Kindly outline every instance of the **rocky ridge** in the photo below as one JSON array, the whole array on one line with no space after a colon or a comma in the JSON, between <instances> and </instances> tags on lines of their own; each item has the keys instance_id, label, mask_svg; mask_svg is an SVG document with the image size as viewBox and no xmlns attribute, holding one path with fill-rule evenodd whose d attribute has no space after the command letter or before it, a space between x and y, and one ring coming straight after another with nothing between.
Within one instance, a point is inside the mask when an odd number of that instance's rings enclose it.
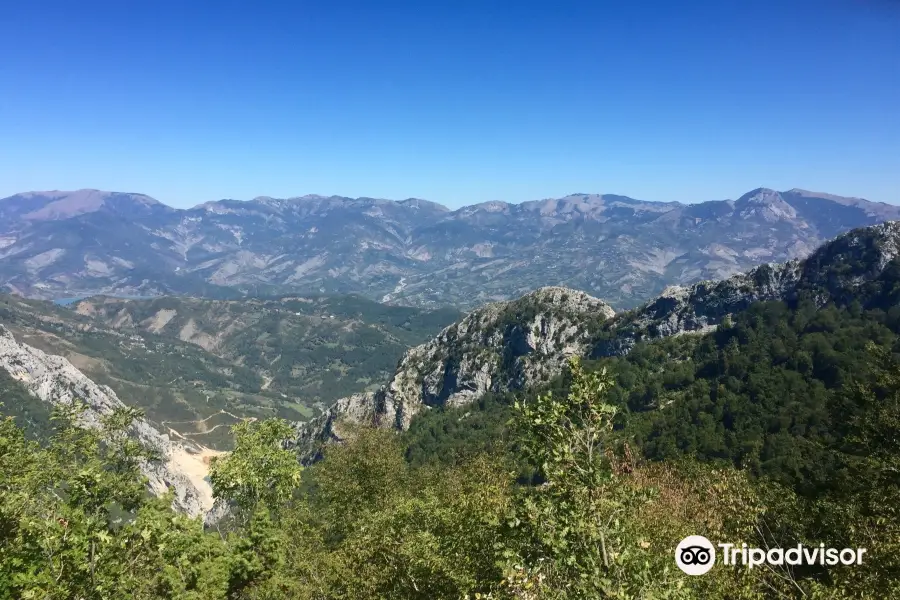
<instances>
[{"instance_id":1,"label":"rocky ridge","mask_svg":"<svg viewBox=\"0 0 900 600\"><path fill-rule=\"evenodd\" d=\"M318 419L298 426L298 444L305 460L316 457L313 449L323 442L341 440L342 424L348 423L407 429L413 415L430 406L457 406L470 403L484 393L520 389L557 375L571 355L598 357L627 354L636 343L672 336L712 332L725 318L748 308L753 302L810 300L819 306L831 302L890 307L900 303L900 293L893 290L890 268L900 273L900 221L853 230L821 246L808 259L763 264L747 272L719 281L706 281L686 287L670 286L658 297L636 309L616 314L603 301L566 288L544 288L515 301L488 305L442 331L436 338L407 352L388 384L375 394L359 394L340 400Z\"/></svg>"},{"instance_id":2,"label":"rocky ridge","mask_svg":"<svg viewBox=\"0 0 900 600\"><path fill-rule=\"evenodd\" d=\"M605 303L583 292L559 287L544 287L514 301L493 303L476 310L443 330L433 339L406 352L388 383L376 392L356 394L338 401L318 418L299 426L298 437L304 459L312 458L317 442L342 439L342 426L349 424L366 424L403 430L407 428L415 414L433 407L466 405L485 393L518 389L548 380L560 372L570 356L585 354L591 342L591 323L597 326L614 315L614 311Z\"/></svg>"},{"instance_id":3,"label":"rocky ridge","mask_svg":"<svg viewBox=\"0 0 900 600\"><path fill-rule=\"evenodd\" d=\"M900 256L900 221L892 221L848 232L821 246L806 259L797 259L782 263L766 263L747 272L719 281L705 281L689 286L670 286L657 298L636 309L621 313L607 325L591 354L595 357L625 354L637 342L690 333L702 333L714 329L725 317L746 309L752 303L762 301L795 302L803 296L820 306L829 301L845 303L855 300L864 304L872 300L873 294L861 288L868 284L876 286L888 267Z\"/></svg>"},{"instance_id":4,"label":"rocky ridge","mask_svg":"<svg viewBox=\"0 0 900 600\"><path fill-rule=\"evenodd\" d=\"M7 328L0 324L0 366L38 398L51 406L66 405L78 400L86 403L86 409L81 418L84 427L99 427L101 417L124 405L109 387L97 385L65 359L18 342ZM137 419L131 428L131 434L146 447L160 453L161 461L143 464L142 472L148 479L148 489L156 495L161 495L171 487L175 490L174 507L192 516L203 515L213 507L211 487L205 480L206 468L201 458L196 453L198 449L171 440L144 419Z\"/></svg>"},{"instance_id":5,"label":"rocky ridge","mask_svg":"<svg viewBox=\"0 0 900 600\"><path fill-rule=\"evenodd\" d=\"M714 330L724 317L747 308L751 304L758 301L784 300L791 294L800 280L802 261L794 260L786 263L762 265L748 272L718 281L706 281L690 286L669 286L657 298L634 310L623 313L606 330L592 352L593 357L625 355L637 342L692 333L704 333Z\"/></svg>"}]
</instances>

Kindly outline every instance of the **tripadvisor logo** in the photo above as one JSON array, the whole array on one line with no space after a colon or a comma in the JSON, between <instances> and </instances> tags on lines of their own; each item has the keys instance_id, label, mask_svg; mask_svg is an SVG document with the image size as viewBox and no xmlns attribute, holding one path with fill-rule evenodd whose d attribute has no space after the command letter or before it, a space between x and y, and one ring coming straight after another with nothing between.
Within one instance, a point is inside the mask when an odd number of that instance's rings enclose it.
<instances>
[{"instance_id":1,"label":"tripadvisor logo","mask_svg":"<svg viewBox=\"0 0 900 600\"><path fill-rule=\"evenodd\" d=\"M697 535L685 537L678 545L675 552L675 557L676 563L681 570L689 575L701 575L706 573L711 569L715 562L715 550L712 543L705 537Z\"/></svg>"},{"instance_id":2,"label":"tripadvisor logo","mask_svg":"<svg viewBox=\"0 0 900 600\"><path fill-rule=\"evenodd\" d=\"M861 565L866 548L846 548L842 549L826 548L823 543L816 547L809 547L802 544L789 548L751 548L746 544L719 543L715 545L703 536L693 535L684 538L675 549L675 560L678 567L688 575L702 575L711 570L716 561L716 547L719 548L723 564L729 566L742 566L750 569L765 565L819 565L823 566L850 565Z\"/></svg>"}]
</instances>

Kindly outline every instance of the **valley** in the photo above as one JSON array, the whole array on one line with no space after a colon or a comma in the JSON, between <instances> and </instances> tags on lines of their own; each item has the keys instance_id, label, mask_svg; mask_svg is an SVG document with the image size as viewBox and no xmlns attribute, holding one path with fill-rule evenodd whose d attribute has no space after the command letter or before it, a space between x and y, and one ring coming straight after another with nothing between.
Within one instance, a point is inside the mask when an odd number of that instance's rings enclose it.
<instances>
[{"instance_id":1,"label":"valley","mask_svg":"<svg viewBox=\"0 0 900 600\"><path fill-rule=\"evenodd\" d=\"M457 317L452 310L426 311L401 307L388 307L360 298L343 297L291 298L267 301L218 301L170 297L147 299L88 298L63 307L47 302L0 295L0 322L14 332L21 342L64 357L98 383L110 386L126 403L144 410L149 418L179 436L215 449L231 447L229 427L240 420L279 417L294 421L311 418L340 396L378 386L405 350L433 334Z\"/></svg>"}]
</instances>

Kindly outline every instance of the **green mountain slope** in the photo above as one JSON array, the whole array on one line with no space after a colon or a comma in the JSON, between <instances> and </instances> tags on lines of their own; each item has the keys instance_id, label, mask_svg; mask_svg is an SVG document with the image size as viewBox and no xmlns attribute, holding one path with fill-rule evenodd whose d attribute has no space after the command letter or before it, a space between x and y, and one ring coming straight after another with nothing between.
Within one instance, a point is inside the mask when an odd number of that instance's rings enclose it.
<instances>
[{"instance_id":1,"label":"green mountain slope","mask_svg":"<svg viewBox=\"0 0 900 600\"><path fill-rule=\"evenodd\" d=\"M18 427L24 430L28 438L41 440L46 438L51 429L51 409L40 400L31 394L20 382L15 379L4 369L0 369L0 418L7 417L12 417Z\"/></svg>"},{"instance_id":2,"label":"green mountain slope","mask_svg":"<svg viewBox=\"0 0 900 600\"><path fill-rule=\"evenodd\" d=\"M222 302L164 297L148 301L131 301L103 298L83 301L72 308L6 295L0 296L0 320L24 343L66 358L97 383L110 386L125 403L145 409L148 417L174 434L213 448L228 448L231 442L229 426L243 419L276 417L299 421L316 415L322 404L348 393L362 390L394 367L402 352L456 317L453 311L426 312L400 307L385 307L373 302L351 298Z\"/></svg>"},{"instance_id":3,"label":"green mountain slope","mask_svg":"<svg viewBox=\"0 0 900 600\"><path fill-rule=\"evenodd\" d=\"M649 459L668 461L689 457L740 467L811 495L839 484L852 426L878 408L857 392L861 386L878 387L873 374L872 347L900 353L900 227L892 223L852 232L822 247L808 261L762 267L744 276L677 291L603 324L588 364L591 369L607 368L617 381L609 400L619 408L619 438L630 443ZM414 418L406 434L409 459L415 464L451 461L460 455L490 447L507 448L510 434L506 427L515 397L532 397L549 388L564 396L569 388L565 373L548 383L515 393L485 395L464 407L436 408Z\"/></svg>"},{"instance_id":4,"label":"green mountain slope","mask_svg":"<svg viewBox=\"0 0 900 600\"><path fill-rule=\"evenodd\" d=\"M375 388L386 378L406 349L422 342L459 317L459 312L449 309L429 311L406 307L388 306L358 297L287 297L265 300L222 301L175 297L166 297L147 300L127 300L108 298L90 298L77 303L75 310L120 331L148 333L193 344L224 360L252 371L262 379L261 389L273 394L289 396L306 405L330 402L344 395Z\"/></svg>"}]
</instances>

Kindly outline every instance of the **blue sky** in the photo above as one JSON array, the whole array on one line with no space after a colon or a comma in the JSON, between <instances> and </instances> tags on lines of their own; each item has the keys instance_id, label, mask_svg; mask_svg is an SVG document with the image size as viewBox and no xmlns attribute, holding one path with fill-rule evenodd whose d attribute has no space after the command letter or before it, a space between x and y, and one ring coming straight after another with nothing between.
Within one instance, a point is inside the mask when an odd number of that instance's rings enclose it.
<instances>
[{"instance_id":1,"label":"blue sky","mask_svg":"<svg viewBox=\"0 0 900 600\"><path fill-rule=\"evenodd\" d=\"M546 2L473 0L419 2L173 0L58 1L5 2L0 13L0 197L24 190L92 188L142 192L179 207L222 198L283 197L311 193L394 198L421 197L455 206L496 199L514 202L581 192L617 193L650 200L695 201L735 197L755 187L804 188L900 204L900 3L895 0L730 0Z\"/></svg>"}]
</instances>

